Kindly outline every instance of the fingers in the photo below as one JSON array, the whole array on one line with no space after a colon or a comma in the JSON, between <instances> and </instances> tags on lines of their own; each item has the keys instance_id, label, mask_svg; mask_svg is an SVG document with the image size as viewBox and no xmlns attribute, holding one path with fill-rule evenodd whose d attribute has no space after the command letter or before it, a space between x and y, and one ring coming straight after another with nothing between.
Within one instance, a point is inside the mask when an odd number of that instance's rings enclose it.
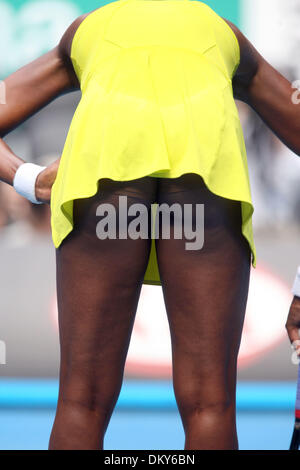
<instances>
[{"instance_id":1,"label":"fingers","mask_svg":"<svg viewBox=\"0 0 300 470\"><path fill-rule=\"evenodd\" d=\"M300 343L299 334L297 339L292 340L294 339L291 340L291 341L293 349L296 351L298 356L300 357ZM295 337L296 338L296 334Z\"/></svg>"},{"instance_id":2,"label":"fingers","mask_svg":"<svg viewBox=\"0 0 300 470\"><path fill-rule=\"evenodd\" d=\"M286 328L288 336L293 347L297 351L297 355L300 356L300 298L295 296L291 305L289 313L286 324Z\"/></svg>"},{"instance_id":3,"label":"fingers","mask_svg":"<svg viewBox=\"0 0 300 470\"><path fill-rule=\"evenodd\" d=\"M37 200L43 203L50 204L51 194L52 187L56 178L58 168L60 163L60 159L58 159L54 162L38 175L36 182L35 191Z\"/></svg>"},{"instance_id":4,"label":"fingers","mask_svg":"<svg viewBox=\"0 0 300 470\"><path fill-rule=\"evenodd\" d=\"M59 158L51 164L48 168L48 174L50 178L51 180L52 178L52 183L53 183L56 177L57 172L60 164L60 158Z\"/></svg>"}]
</instances>

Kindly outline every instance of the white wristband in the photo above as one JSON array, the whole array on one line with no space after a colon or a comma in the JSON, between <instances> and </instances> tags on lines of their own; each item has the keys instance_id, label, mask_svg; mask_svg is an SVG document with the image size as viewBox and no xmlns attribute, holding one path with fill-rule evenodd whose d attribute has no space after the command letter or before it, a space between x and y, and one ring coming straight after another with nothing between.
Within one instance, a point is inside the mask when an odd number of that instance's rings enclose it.
<instances>
[{"instance_id":1,"label":"white wristband","mask_svg":"<svg viewBox=\"0 0 300 470\"><path fill-rule=\"evenodd\" d=\"M33 203L38 204L42 204L36 198L35 189L36 181L38 176L46 167L30 163L23 163L17 170L14 179L13 184L14 188L18 194L26 198Z\"/></svg>"},{"instance_id":2,"label":"white wristband","mask_svg":"<svg viewBox=\"0 0 300 470\"><path fill-rule=\"evenodd\" d=\"M299 265L296 276L292 290L292 292L294 295L295 296L300 297L300 267Z\"/></svg>"}]
</instances>

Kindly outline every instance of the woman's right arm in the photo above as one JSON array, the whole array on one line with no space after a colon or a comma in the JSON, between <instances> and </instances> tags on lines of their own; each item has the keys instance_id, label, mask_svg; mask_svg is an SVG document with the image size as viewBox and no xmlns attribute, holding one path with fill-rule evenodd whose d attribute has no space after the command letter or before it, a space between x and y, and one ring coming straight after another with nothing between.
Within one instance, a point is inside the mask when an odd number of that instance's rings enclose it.
<instances>
[{"instance_id":1,"label":"woman's right arm","mask_svg":"<svg viewBox=\"0 0 300 470\"><path fill-rule=\"evenodd\" d=\"M65 33L57 47L16 71L5 79L1 86L4 104L0 104L0 180L12 185L16 171L20 165L25 162L17 156L3 140L6 135L59 96L80 89L80 85L72 65L70 57L70 49L75 31L86 15L83 15L74 21Z\"/></svg>"}]
</instances>

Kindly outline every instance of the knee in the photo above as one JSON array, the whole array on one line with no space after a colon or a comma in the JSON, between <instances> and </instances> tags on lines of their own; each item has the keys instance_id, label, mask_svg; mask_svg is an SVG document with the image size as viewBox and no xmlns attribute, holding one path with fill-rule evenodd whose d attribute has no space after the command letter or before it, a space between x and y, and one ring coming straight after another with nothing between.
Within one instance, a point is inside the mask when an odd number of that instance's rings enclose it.
<instances>
[{"instance_id":1,"label":"knee","mask_svg":"<svg viewBox=\"0 0 300 470\"><path fill-rule=\"evenodd\" d=\"M196 395L185 394L177 397L177 402L180 413L184 423L188 423L191 421L207 421L215 422L221 418L223 419L227 416L233 416L235 412L235 400L227 394L216 391L215 393L212 392L203 397L203 392Z\"/></svg>"},{"instance_id":2,"label":"knee","mask_svg":"<svg viewBox=\"0 0 300 470\"><path fill-rule=\"evenodd\" d=\"M57 415L63 419L64 425L72 429L85 429L89 428L98 432L102 429L104 433L111 415L111 409L89 400L83 399L61 398L58 400L57 411Z\"/></svg>"},{"instance_id":3,"label":"knee","mask_svg":"<svg viewBox=\"0 0 300 470\"><path fill-rule=\"evenodd\" d=\"M91 405L91 403L84 400L80 400L60 397L58 401L55 419L49 443L49 449L54 450L60 450L58 449L69 450L78 449L82 450L103 449L104 436L108 425L109 419L107 414L104 409L98 406Z\"/></svg>"},{"instance_id":4,"label":"knee","mask_svg":"<svg viewBox=\"0 0 300 470\"><path fill-rule=\"evenodd\" d=\"M63 381L60 385L60 391L57 410L67 417L71 421L78 424L93 420L94 423L103 426L108 422L111 415L117 399L117 390L105 390L97 384L93 383L87 383L83 380L78 380L72 379Z\"/></svg>"}]
</instances>

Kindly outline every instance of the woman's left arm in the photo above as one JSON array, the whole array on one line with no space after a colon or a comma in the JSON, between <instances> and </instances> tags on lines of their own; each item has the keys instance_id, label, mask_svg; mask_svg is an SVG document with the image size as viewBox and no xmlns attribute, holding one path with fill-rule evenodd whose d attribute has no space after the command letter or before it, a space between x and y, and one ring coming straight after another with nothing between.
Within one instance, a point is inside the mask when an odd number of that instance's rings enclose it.
<instances>
[{"instance_id":1,"label":"woman's left arm","mask_svg":"<svg viewBox=\"0 0 300 470\"><path fill-rule=\"evenodd\" d=\"M245 36L241 32L238 28L228 21L227 22L237 37L240 47L240 63L233 80L234 97L245 102L259 115L266 124L282 142L300 157L300 105L297 100L293 99L297 93L290 82L264 59Z\"/></svg>"},{"instance_id":2,"label":"woman's left arm","mask_svg":"<svg viewBox=\"0 0 300 470\"><path fill-rule=\"evenodd\" d=\"M240 47L240 64L233 80L234 96L252 107L259 115L268 126L279 138L284 143L293 151L300 156L300 104L292 97L296 94L291 83L267 62L239 30L235 25L225 20L233 30L237 37ZM286 328L290 341L294 346L300 357L300 301L299 280L298 283L298 291L295 295L291 305L286 323Z\"/></svg>"},{"instance_id":3,"label":"woman's left arm","mask_svg":"<svg viewBox=\"0 0 300 470\"><path fill-rule=\"evenodd\" d=\"M16 156L9 147L2 139L10 132L53 100L61 95L75 90L79 88L77 85L70 66L62 52L60 46L57 47L17 71L5 79L2 83L3 98L4 103L0 105L0 180L12 185L14 175L16 170L24 161Z\"/></svg>"},{"instance_id":4,"label":"woman's left arm","mask_svg":"<svg viewBox=\"0 0 300 470\"><path fill-rule=\"evenodd\" d=\"M5 79L1 84L0 123L0 181L13 185L16 172L24 162L20 157L16 155L3 139L6 135L58 97L64 94L81 89L72 64L69 51L75 31L85 15L81 15L71 24L62 37L57 47L16 71ZM51 187L55 179L59 163L59 159L37 176L35 187L36 198L41 202L50 202Z\"/></svg>"}]
</instances>

